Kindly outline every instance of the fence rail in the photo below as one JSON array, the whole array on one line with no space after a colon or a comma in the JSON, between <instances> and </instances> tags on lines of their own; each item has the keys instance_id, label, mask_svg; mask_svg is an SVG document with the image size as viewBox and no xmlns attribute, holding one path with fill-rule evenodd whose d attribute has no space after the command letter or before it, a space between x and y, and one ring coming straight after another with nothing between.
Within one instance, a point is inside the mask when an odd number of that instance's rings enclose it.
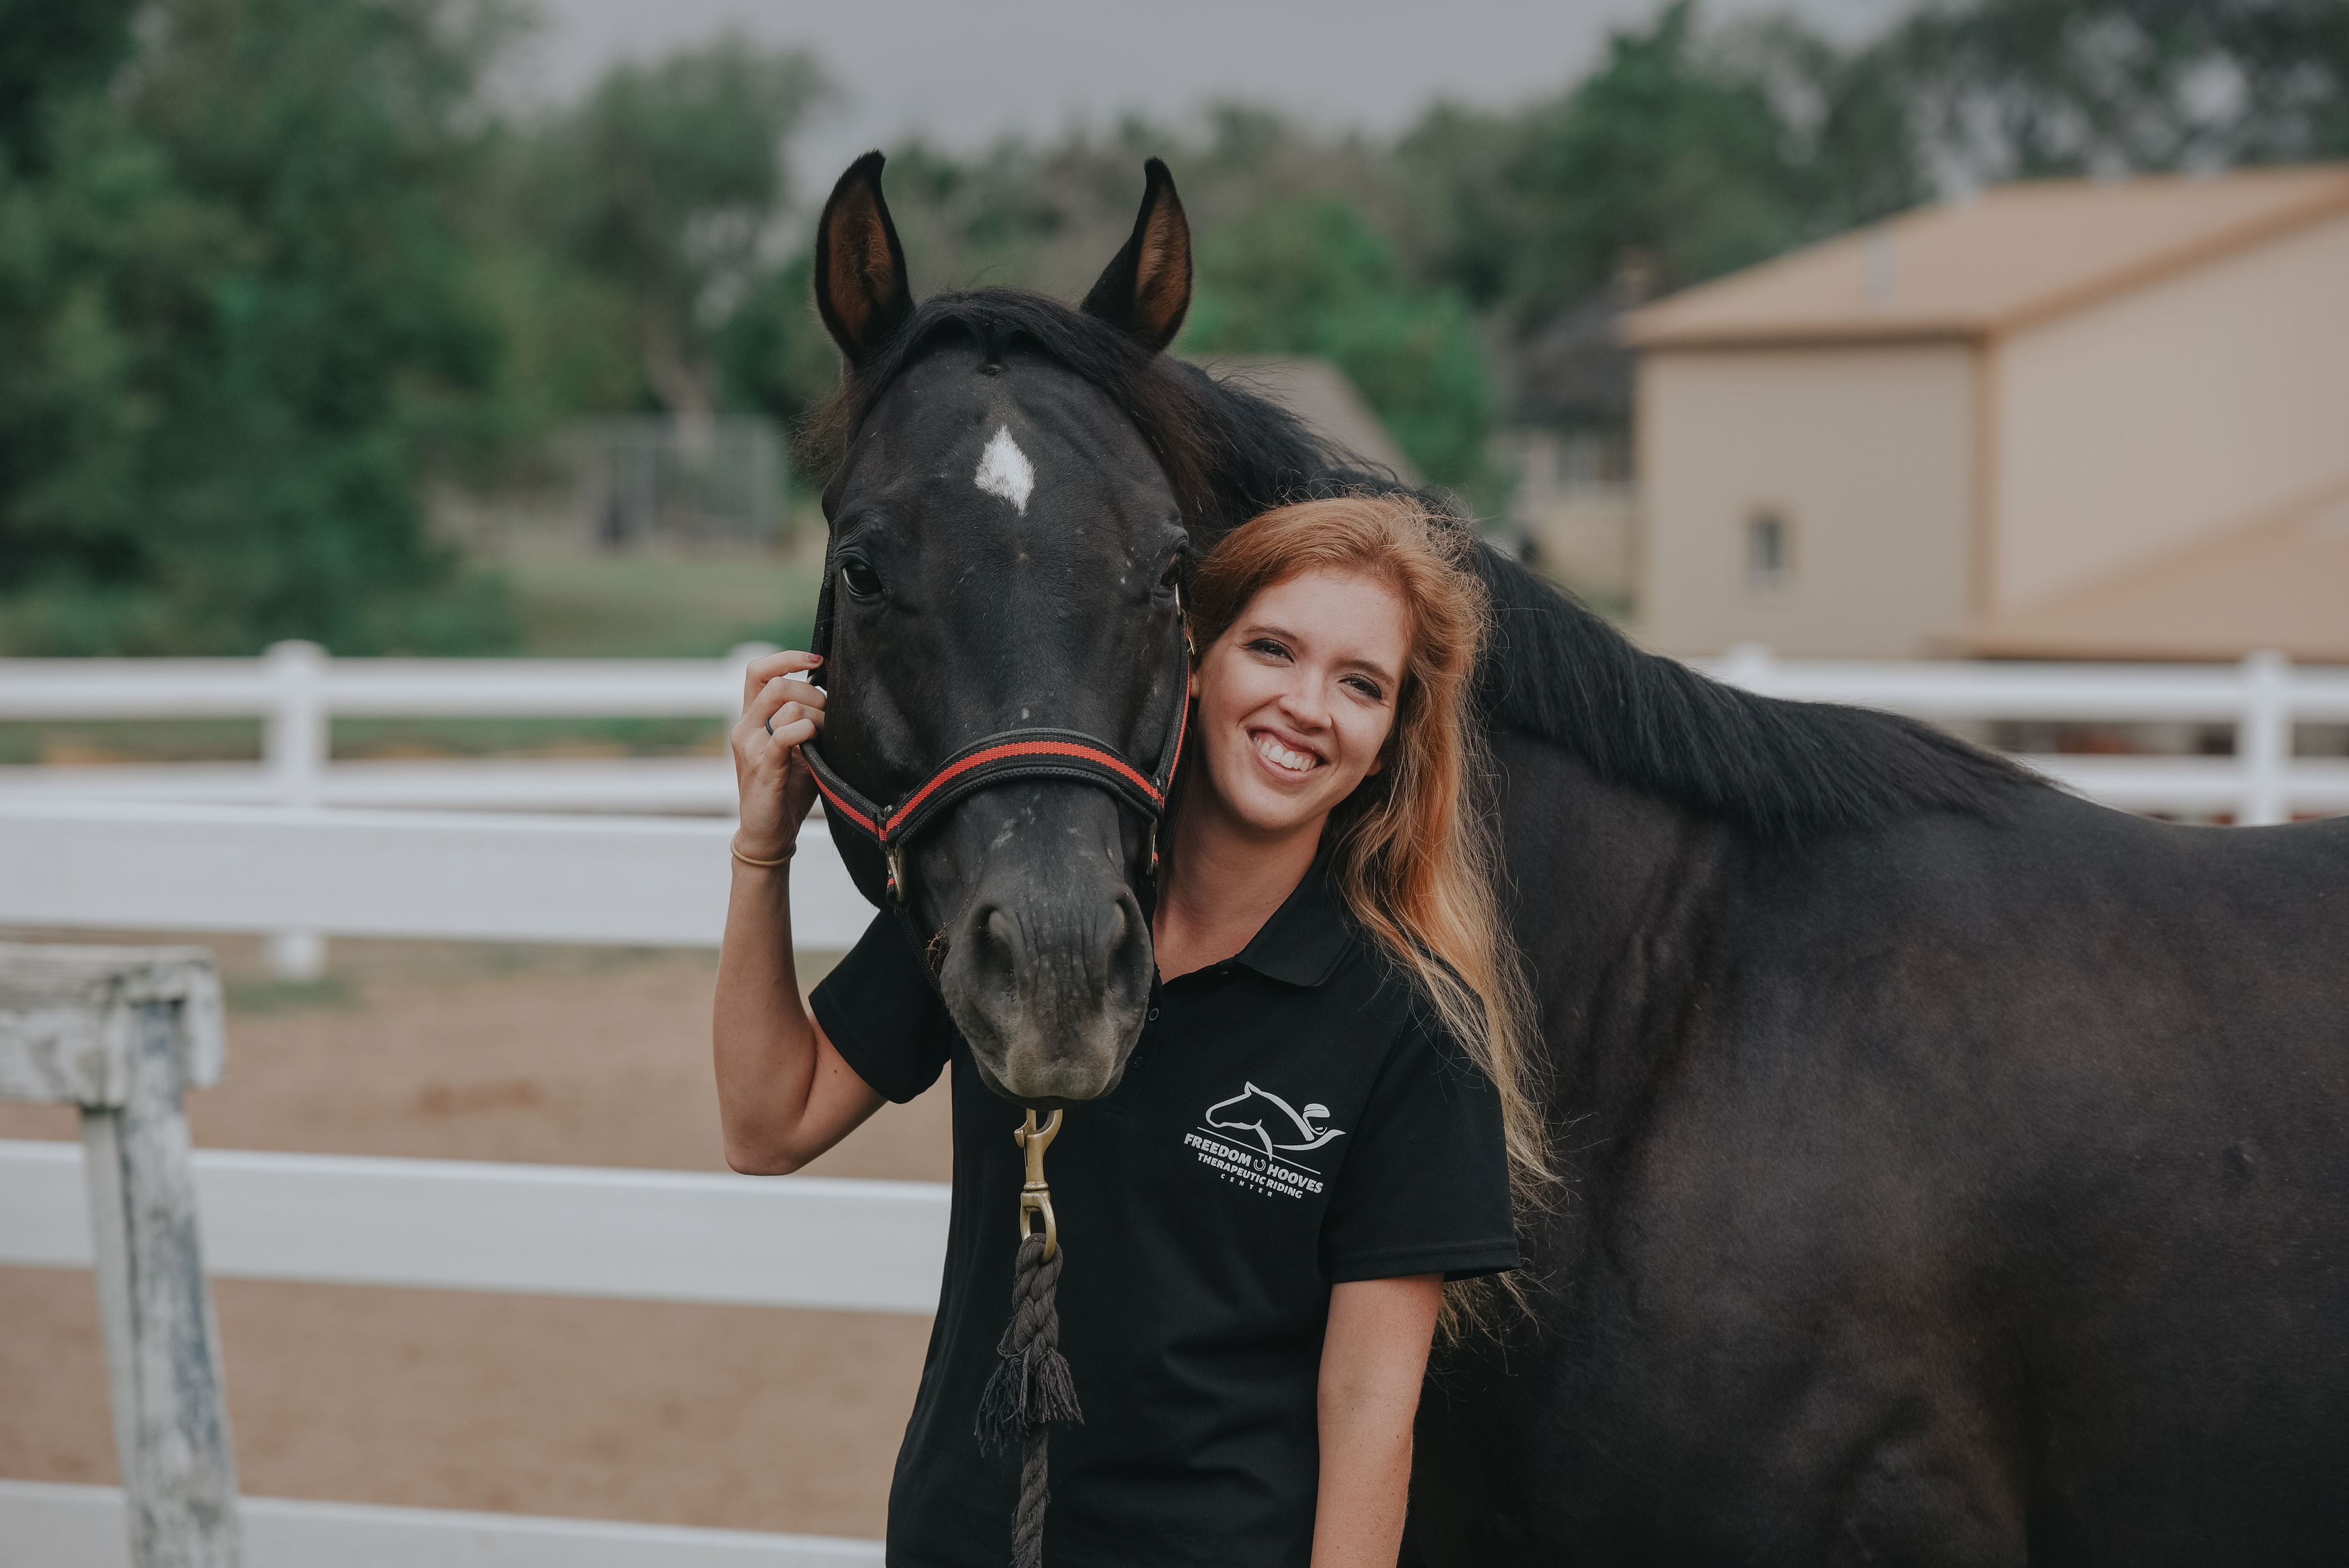
<instances>
[{"instance_id":1,"label":"fence rail","mask_svg":"<svg viewBox=\"0 0 2349 1568\"><path fill-rule=\"evenodd\" d=\"M266 932L292 929L336 935L714 948L723 935L731 823L711 819L423 812L355 812L119 802L0 801L0 923L106 929ZM802 948L844 951L872 918L824 831L803 832L792 878L793 940Z\"/></svg>"},{"instance_id":2,"label":"fence rail","mask_svg":"<svg viewBox=\"0 0 2349 1568\"><path fill-rule=\"evenodd\" d=\"M941 1183L800 1177L764 1179L688 1172L198 1149L191 1161L208 1273L236 1278L918 1314L935 1312L946 1245L948 1189ZM82 1147L62 1142L0 1140L0 1266L88 1268L93 1262Z\"/></svg>"},{"instance_id":3,"label":"fence rail","mask_svg":"<svg viewBox=\"0 0 2349 1568\"><path fill-rule=\"evenodd\" d=\"M880 1542L474 1512L247 1497L238 1502L243 1528L243 1568L879 1568L885 1553ZM0 1537L8 1568L135 1568L128 1544L123 1494L116 1488L0 1480Z\"/></svg>"},{"instance_id":4,"label":"fence rail","mask_svg":"<svg viewBox=\"0 0 2349 1568\"><path fill-rule=\"evenodd\" d=\"M0 720L254 716L264 720L264 759L257 764L0 768L0 798L136 799L191 803L426 809L731 814L732 776L724 758L330 761L330 720L338 717L730 717L739 711L741 665L767 647L750 643L718 659L333 659L308 643L279 643L262 659L0 660ZM2275 654L2256 654L2235 665L2110 665L1920 660L1780 659L1751 644L1696 665L1723 680L1768 695L1882 708L1940 722L2049 720L2228 723L2237 735L2232 757L2036 755L2023 759L2068 786L2123 809L2228 814L2242 823L2280 821L2295 813L2349 811L2349 759L2294 757L2295 725L2349 722L2349 670L2295 668Z\"/></svg>"}]
</instances>

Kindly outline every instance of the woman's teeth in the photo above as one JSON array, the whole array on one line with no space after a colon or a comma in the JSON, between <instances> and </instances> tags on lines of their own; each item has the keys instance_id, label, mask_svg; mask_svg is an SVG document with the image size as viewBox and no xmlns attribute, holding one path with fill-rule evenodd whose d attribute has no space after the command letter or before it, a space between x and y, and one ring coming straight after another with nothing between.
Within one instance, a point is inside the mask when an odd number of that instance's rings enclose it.
<instances>
[{"instance_id":1,"label":"woman's teeth","mask_svg":"<svg viewBox=\"0 0 2349 1568\"><path fill-rule=\"evenodd\" d=\"M1257 748L1261 755L1275 765L1288 771L1301 773L1309 771L1319 764L1320 759L1313 754L1296 752L1285 747L1268 733L1258 732L1255 737Z\"/></svg>"}]
</instances>

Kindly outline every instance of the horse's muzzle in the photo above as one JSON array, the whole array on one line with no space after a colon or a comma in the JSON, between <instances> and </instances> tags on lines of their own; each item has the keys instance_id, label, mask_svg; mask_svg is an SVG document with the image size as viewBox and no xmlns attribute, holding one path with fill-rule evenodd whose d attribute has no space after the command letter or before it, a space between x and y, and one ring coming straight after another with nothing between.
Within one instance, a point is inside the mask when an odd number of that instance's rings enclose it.
<instances>
[{"instance_id":1,"label":"horse's muzzle","mask_svg":"<svg viewBox=\"0 0 2349 1568\"><path fill-rule=\"evenodd\" d=\"M1124 871L1116 803L1098 791L1044 786L1054 811L1019 789L966 802L957 816L996 819L957 822L958 830L986 832L989 849L960 914L948 923L947 954L939 974L941 991L988 1087L1023 1104L1044 1109L1097 1098L1114 1089L1139 1033L1155 966L1147 922Z\"/></svg>"}]
</instances>

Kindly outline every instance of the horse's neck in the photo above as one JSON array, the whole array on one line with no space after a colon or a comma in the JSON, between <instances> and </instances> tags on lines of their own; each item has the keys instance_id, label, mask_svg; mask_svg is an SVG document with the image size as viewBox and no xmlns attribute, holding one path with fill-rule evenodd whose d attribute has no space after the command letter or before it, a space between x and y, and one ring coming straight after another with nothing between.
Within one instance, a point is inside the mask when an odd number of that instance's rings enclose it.
<instances>
[{"instance_id":1,"label":"horse's neck","mask_svg":"<svg viewBox=\"0 0 2349 1568\"><path fill-rule=\"evenodd\" d=\"M1642 1099L1653 1075L1666 1068L1671 1042L1682 1038L1707 966L1716 958L1731 888L1744 861L1733 834L1660 800L1601 780L1580 761L1544 742L1508 737L1496 745L1505 778L1502 856L1514 895L1512 921L1533 992L1554 1113L1606 1119L1611 1108Z\"/></svg>"}]
</instances>

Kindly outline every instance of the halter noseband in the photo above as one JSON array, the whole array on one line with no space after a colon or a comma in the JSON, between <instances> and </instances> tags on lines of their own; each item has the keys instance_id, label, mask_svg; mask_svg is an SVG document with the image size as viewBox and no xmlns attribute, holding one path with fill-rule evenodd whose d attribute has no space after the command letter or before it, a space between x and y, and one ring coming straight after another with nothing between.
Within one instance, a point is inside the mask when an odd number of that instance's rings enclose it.
<instances>
[{"instance_id":1,"label":"halter noseband","mask_svg":"<svg viewBox=\"0 0 2349 1568\"><path fill-rule=\"evenodd\" d=\"M902 905L905 899L905 846L955 804L982 789L1017 778L1064 778L1101 786L1142 812L1151 824L1150 872L1156 870L1156 834L1180 755L1187 721L1188 633L1177 652L1175 699L1155 770L1147 775L1111 746L1080 731L1023 726L989 734L956 752L894 805L878 805L850 785L811 742L801 749L829 810L878 846L887 862L889 896Z\"/></svg>"}]
</instances>

